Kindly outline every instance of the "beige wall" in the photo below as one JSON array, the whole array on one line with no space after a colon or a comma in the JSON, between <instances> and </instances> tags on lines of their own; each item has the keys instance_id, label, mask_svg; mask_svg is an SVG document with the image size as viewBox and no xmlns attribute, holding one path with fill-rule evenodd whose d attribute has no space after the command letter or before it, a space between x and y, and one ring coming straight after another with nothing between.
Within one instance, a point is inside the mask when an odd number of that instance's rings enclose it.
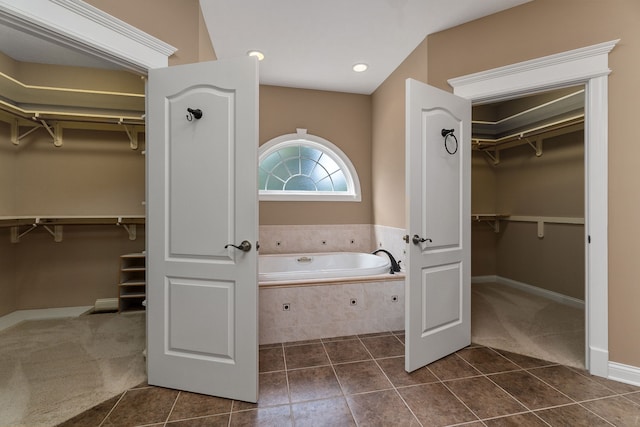
<instances>
[{"instance_id":1,"label":"beige wall","mask_svg":"<svg viewBox=\"0 0 640 427\"><path fill-rule=\"evenodd\" d=\"M40 129L21 140L17 153L15 215L144 215L145 209L142 203L145 198L145 158L141 153L144 148L144 134L139 135L139 150L130 150L129 140L124 131L103 131L63 129L63 147L55 147L45 130Z\"/></svg>"},{"instance_id":2,"label":"beige wall","mask_svg":"<svg viewBox=\"0 0 640 427\"><path fill-rule=\"evenodd\" d=\"M413 52L377 89L372 95L372 168L375 172L372 177L373 181L373 218L375 224L399 228L405 228L405 94L405 80L410 77L422 81L427 82L427 40L425 39Z\"/></svg>"},{"instance_id":3,"label":"beige wall","mask_svg":"<svg viewBox=\"0 0 640 427\"><path fill-rule=\"evenodd\" d=\"M471 213L482 214L496 213L496 193L498 187L496 169L487 162L483 153L472 151L471 188ZM487 223L477 222L472 222L471 233L471 276L497 275L497 235Z\"/></svg>"},{"instance_id":4,"label":"beige wall","mask_svg":"<svg viewBox=\"0 0 640 427\"><path fill-rule=\"evenodd\" d=\"M371 96L269 86L260 86L260 145L279 135L295 133L297 128L307 129L308 133L324 138L336 145L349 157L357 171L361 186L362 202L260 202L260 225L342 224L371 224L372 198L371 169Z\"/></svg>"},{"instance_id":5,"label":"beige wall","mask_svg":"<svg viewBox=\"0 0 640 427\"><path fill-rule=\"evenodd\" d=\"M640 336L640 312L636 308L640 299L635 258L638 251L637 238L640 233L640 199L637 195L637 159L640 155L640 146L634 143L636 131L636 115L635 102L640 96L640 80L636 77L640 65L640 27L636 24L640 11L640 2L633 0L618 0L610 2L575 0L535 0L530 3L429 36L427 55L417 51L411 61L428 64L428 76L427 83L451 91L447 79L620 38L621 40L609 56L609 66L613 71L609 78L609 348L611 361L640 367L640 345L629 337ZM375 222L391 225L395 218L404 217L404 202L387 205L374 205ZM399 103L393 96L403 98L403 93L384 97L375 92L374 97L374 112L379 108L376 102ZM403 185L404 172L388 177L389 186ZM393 148L384 150L374 143L374 159L380 159L392 152ZM535 30L523 30L525 23L538 22ZM416 76L423 73L422 67L417 67L408 73ZM406 75L406 69L392 73L391 80L398 73ZM398 129L403 124L393 122L388 124ZM568 16L573 24L568 31ZM374 141L378 142L378 134L374 133ZM374 171L380 166L379 162L374 164Z\"/></svg>"},{"instance_id":6,"label":"beige wall","mask_svg":"<svg viewBox=\"0 0 640 427\"><path fill-rule=\"evenodd\" d=\"M16 260L14 247L10 242L8 229L0 229L0 316L13 312L17 309L17 295L15 260Z\"/></svg>"}]
</instances>

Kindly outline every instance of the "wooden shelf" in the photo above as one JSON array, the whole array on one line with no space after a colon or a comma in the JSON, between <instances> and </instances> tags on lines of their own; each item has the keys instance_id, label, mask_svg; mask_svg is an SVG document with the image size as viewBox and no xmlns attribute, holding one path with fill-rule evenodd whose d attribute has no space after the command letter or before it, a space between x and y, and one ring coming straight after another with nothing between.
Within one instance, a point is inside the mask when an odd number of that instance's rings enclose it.
<instances>
[{"instance_id":1,"label":"wooden shelf","mask_svg":"<svg viewBox=\"0 0 640 427\"><path fill-rule=\"evenodd\" d=\"M134 311L140 311L145 309L143 303L146 298L146 257L144 253L123 254L120 258L119 281L118 286L119 312Z\"/></svg>"}]
</instances>

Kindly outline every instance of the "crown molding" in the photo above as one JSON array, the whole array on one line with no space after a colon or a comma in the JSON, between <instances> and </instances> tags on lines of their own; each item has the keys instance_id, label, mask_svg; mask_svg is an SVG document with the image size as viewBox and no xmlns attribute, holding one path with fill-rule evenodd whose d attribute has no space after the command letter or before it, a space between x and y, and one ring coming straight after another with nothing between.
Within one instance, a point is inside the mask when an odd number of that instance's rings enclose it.
<instances>
[{"instance_id":1,"label":"crown molding","mask_svg":"<svg viewBox=\"0 0 640 427\"><path fill-rule=\"evenodd\" d=\"M504 99L531 92L538 88L552 89L582 83L591 78L608 75L611 71L608 66L608 54L620 40L618 39L590 46L484 71L448 80L449 85L453 88L456 95L469 99L474 99L475 104L489 101L493 102L500 100L498 93L505 93ZM564 76L559 81L558 76Z\"/></svg>"}]
</instances>

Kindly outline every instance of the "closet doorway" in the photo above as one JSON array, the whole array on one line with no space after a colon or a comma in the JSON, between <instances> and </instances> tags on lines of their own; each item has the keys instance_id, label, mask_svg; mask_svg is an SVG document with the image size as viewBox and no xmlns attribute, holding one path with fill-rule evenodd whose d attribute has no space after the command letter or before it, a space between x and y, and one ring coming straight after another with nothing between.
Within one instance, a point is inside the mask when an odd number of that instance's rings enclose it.
<instances>
[{"instance_id":1,"label":"closet doorway","mask_svg":"<svg viewBox=\"0 0 640 427\"><path fill-rule=\"evenodd\" d=\"M472 116L472 340L477 343L581 368L585 368L585 181L584 84L499 102L474 106Z\"/></svg>"}]
</instances>

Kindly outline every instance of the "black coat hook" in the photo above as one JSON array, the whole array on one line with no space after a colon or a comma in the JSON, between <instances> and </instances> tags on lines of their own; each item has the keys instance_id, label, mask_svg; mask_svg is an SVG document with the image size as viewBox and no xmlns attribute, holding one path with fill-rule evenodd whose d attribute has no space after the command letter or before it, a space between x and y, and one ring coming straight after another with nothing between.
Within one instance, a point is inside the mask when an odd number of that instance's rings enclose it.
<instances>
[{"instance_id":1,"label":"black coat hook","mask_svg":"<svg viewBox=\"0 0 640 427\"><path fill-rule=\"evenodd\" d=\"M203 115L202 110L198 109L187 108L188 113L186 116L186 117L188 121L192 121L194 119L192 118L198 119L202 118Z\"/></svg>"}]
</instances>

